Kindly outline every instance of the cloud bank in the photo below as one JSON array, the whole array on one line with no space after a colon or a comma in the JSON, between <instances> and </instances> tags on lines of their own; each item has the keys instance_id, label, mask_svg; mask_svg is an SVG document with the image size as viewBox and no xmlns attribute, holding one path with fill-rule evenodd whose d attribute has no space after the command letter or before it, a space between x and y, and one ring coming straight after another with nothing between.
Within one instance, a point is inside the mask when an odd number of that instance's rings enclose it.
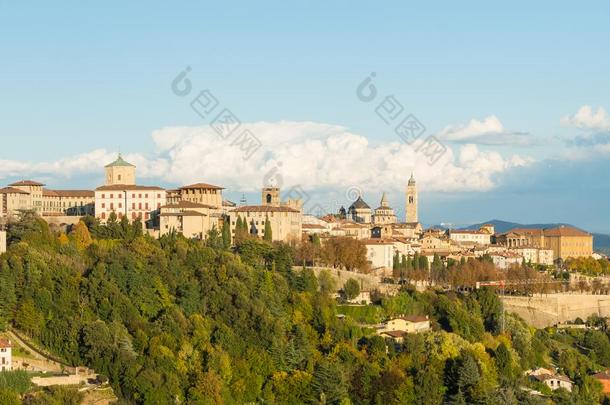
<instances>
[{"instance_id":1,"label":"cloud bank","mask_svg":"<svg viewBox=\"0 0 610 405\"><path fill-rule=\"evenodd\" d=\"M178 185L201 181L222 185L231 191L257 192L271 173L279 180L284 188L298 185L306 190L339 191L355 186L371 192L388 191L403 191L409 176L413 171L422 190L439 191L486 191L494 188L496 176L513 168L525 166L532 162L531 158L514 155L505 158L498 152L482 150L474 144L466 144L448 148L445 154L432 166L424 154L399 140L374 145L364 136L353 133L341 126L320 123L280 121L243 124L259 139L262 145L249 159L244 159L244 153L229 139L222 139L210 126L192 127L167 127L152 132L152 140L156 151L151 157L140 154L124 154L124 158L137 166L140 183L158 183ZM71 177L98 174L101 182L104 165L115 159L116 153L103 149L99 149L57 161L39 164L13 161L0 161L0 178L28 177L48 179L50 185L59 188Z\"/></svg>"}]
</instances>

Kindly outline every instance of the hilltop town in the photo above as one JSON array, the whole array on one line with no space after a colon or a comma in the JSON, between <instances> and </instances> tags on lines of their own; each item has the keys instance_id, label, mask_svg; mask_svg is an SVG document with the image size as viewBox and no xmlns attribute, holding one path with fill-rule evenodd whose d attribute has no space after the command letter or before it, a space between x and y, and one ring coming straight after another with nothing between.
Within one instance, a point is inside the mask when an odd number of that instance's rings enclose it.
<instances>
[{"instance_id":1,"label":"hilltop town","mask_svg":"<svg viewBox=\"0 0 610 405\"><path fill-rule=\"evenodd\" d=\"M261 200L259 205L239 205L223 198L223 187L202 182L172 189L136 184L136 166L126 161L119 155L116 160L105 166L105 183L94 190L59 190L45 188L44 184L31 180L18 181L0 189L0 220L7 222L17 217L20 212L31 210L54 225L74 225L84 216L94 216L102 225L112 220L140 221L145 231L156 238L174 232L195 239L204 239L212 229L220 230L228 225L232 239L240 232L239 225L244 224L249 235L274 241L292 242L315 237L323 241L337 236L356 239L366 246L366 255L372 272L382 278L392 275L395 257L425 256L430 264L436 256L445 263L488 255L498 269L504 269L523 263L534 265L550 266L568 259L594 257L592 234L570 226L559 226L547 229L517 228L498 234L490 223L477 230L443 229L424 229L419 221L418 193L416 179L412 174L405 187L405 222L399 221L384 192L380 199L379 206L373 210L360 194L346 210L343 206L337 213L318 217L303 212L302 200L281 201L281 190L276 187L264 187L261 191ZM6 249L6 234L0 230L0 253Z\"/></svg>"}]
</instances>

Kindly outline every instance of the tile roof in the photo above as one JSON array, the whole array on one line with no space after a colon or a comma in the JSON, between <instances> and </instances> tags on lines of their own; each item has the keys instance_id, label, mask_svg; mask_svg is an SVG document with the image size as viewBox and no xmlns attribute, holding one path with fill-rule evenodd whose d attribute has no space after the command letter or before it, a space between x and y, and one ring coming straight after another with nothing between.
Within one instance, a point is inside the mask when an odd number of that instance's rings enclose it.
<instances>
[{"instance_id":1,"label":"tile roof","mask_svg":"<svg viewBox=\"0 0 610 405\"><path fill-rule=\"evenodd\" d=\"M205 214L200 212L188 210L184 211L178 212L164 212L159 215L163 217L176 216L180 217L181 216L208 216Z\"/></svg>"},{"instance_id":2,"label":"tile roof","mask_svg":"<svg viewBox=\"0 0 610 405\"><path fill-rule=\"evenodd\" d=\"M215 189L220 190L225 189L222 187L206 183L196 183L178 188L181 190L186 189Z\"/></svg>"},{"instance_id":3,"label":"tile roof","mask_svg":"<svg viewBox=\"0 0 610 405\"><path fill-rule=\"evenodd\" d=\"M9 186L44 186L44 184L30 180L24 180L9 184Z\"/></svg>"},{"instance_id":4,"label":"tile roof","mask_svg":"<svg viewBox=\"0 0 610 405\"><path fill-rule=\"evenodd\" d=\"M164 191L164 189L160 187L156 186L152 186L130 185L119 184L117 185L107 185L96 188L96 191L121 191L144 190L149 190Z\"/></svg>"},{"instance_id":5,"label":"tile roof","mask_svg":"<svg viewBox=\"0 0 610 405\"><path fill-rule=\"evenodd\" d=\"M177 203L165 205L160 207L161 209L178 208L202 208L215 209L215 207L214 206L197 203L184 200L181 200L177 202Z\"/></svg>"},{"instance_id":6,"label":"tile roof","mask_svg":"<svg viewBox=\"0 0 610 405\"><path fill-rule=\"evenodd\" d=\"M232 212L289 212L300 213L300 211L286 206L265 206L260 205L256 206L245 206L239 207Z\"/></svg>"},{"instance_id":7,"label":"tile roof","mask_svg":"<svg viewBox=\"0 0 610 405\"><path fill-rule=\"evenodd\" d=\"M575 237L581 236L585 237L586 236L591 236L590 234L579 229L573 227L567 226L560 226L558 227L544 230L544 236L568 236L572 237L577 236Z\"/></svg>"},{"instance_id":8,"label":"tile roof","mask_svg":"<svg viewBox=\"0 0 610 405\"><path fill-rule=\"evenodd\" d=\"M0 194L29 194L28 192L12 187L6 187L0 189Z\"/></svg>"},{"instance_id":9,"label":"tile roof","mask_svg":"<svg viewBox=\"0 0 610 405\"><path fill-rule=\"evenodd\" d=\"M8 348L12 347L11 341L9 339L5 338L0 338L0 348Z\"/></svg>"},{"instance_id":10,"label":"tile roof","mask_svg":"<svg viewBox=\"0 0 610 405\"><path fill-rule=\"evenodd\" d=\"M88 197L93 198L95 194L93 190L57 190L43 189L43 196L69 197Z\"/></svg>"}]
</instances>

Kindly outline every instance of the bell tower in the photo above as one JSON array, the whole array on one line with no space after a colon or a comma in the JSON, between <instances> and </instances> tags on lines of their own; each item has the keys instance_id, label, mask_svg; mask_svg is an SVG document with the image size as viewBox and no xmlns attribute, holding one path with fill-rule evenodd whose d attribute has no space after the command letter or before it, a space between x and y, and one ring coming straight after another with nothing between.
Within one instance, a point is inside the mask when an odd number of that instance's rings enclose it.
<instances>
[{"instance_id":1,"label":"bell tower","mask_svg":"<svg viewBox=\"0 0 610 405\"><path fill-rule=\"evenodd\" d=\"M262 205L278 207L281 205L280 194L280 189L276 187L265 187L262 191Z\"/></svg>"},{"instance_id":2,"label":"bell tower","mask_svg":"<svg viewBox=\"0 0 610 405\"><path fill-rule=\"evenodd\" d=\"M406 205L405 209L406 215L406 223L413 223L418 222L418 199L416 183L414 177L412 173L407 185L406 192Z\"/></svg>"}]
</instances>

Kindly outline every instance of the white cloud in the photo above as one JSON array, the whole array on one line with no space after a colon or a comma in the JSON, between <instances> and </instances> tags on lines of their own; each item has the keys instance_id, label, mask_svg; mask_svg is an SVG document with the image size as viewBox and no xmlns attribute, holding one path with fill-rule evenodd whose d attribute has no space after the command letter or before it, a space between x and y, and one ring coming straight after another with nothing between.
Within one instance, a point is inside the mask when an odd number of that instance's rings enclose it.
<instances>
[{"instance_id":1,"label":"white cloud","mask_svg":"<svg viewBox=\"0 0 610 405\"><path fill-rule=\"evenodd\" d=\"M561 125L568 127L573 127L597 130L605 130L610 129L610 118L603 107L598 107L597 110L588 105L582 105L575 114L563 116L560 120Z\"/></svg>"},{"instance_id":2,"label":"white cloud","mask_svg":"<svg viewBox=\"0 0 610 405\"><path fill-rule=\"evenodd\" d=\"M433 165L429 165L424 154L399 141L371 145L365 136L352 133L342 126L307 122L292 122L283 121L245 124L261 141L262 147L248 159L243 158L243 152L229 140L223 140L209 126L197 127L168 127L154 131L152 137L157 153L148 157L138 154L127 154L123 156L138 167L138 175L142 183L151 184L158 182L178 185L201 181L222 185L230 191L250 192L259 190L268 174L277 173L284 188L298 185L306 190L341 192L351 186L357 186L368 192L393 191L402 193L410 174L414 172L420 186L423 190L450 191L485 191L493 188L495 176L511 168L527 165L532 160L518 156L503 157L497 152L482 151L475 144L466 144L454 149L448 147L446 153ZM102 178L103 166L116 158L115 153L104 150L96 150L91 152L49 163L31 164L20 162L0 162L0 178L51 176L54 180L52 187L60 188L63 178L95 174Z\"/></svg>"},{"instance_id":3,"label":"white cloud","mask_svg":"<svg viewBox=\"0 0 610 405\"><path fill-rule=\"evenodd\" d=\"M481 120L475 119L471 119L468 124L451 125L446 127L438 133L438 137L447 141L462 143L473 143L485 145L528 145L532 143L531 137L526 133L508 131L494 114Z\"/></svg>"}]
</instances>

